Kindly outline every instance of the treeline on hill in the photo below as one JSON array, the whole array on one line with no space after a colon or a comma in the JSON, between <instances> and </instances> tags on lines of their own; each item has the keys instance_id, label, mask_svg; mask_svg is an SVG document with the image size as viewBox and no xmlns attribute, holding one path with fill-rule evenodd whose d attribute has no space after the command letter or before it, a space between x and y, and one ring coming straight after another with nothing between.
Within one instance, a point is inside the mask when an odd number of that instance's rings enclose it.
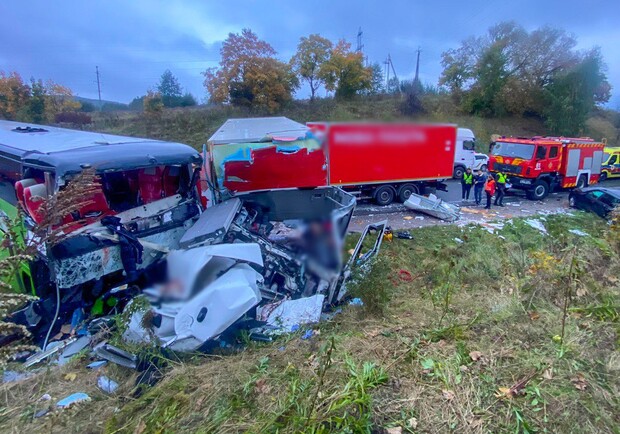
<instances>
[{"instance_id":1,"label":"treeline on hill","mask_svg":"<svg viewBox=\"0 0 620 434\"><path fill-rule=\"evenodd\" d=\"M401 94L400 111L405 115L428 111L443 110L488 117L517 116L533 116L544 120L548 129L554 133L566 135L578 134L584 130L586 121L593 109L609 100L611 88L606 77L606 66L598 48L579 52L575 37L563 30L544 27L529 32L514 22L504 22L491 27L483 36L468 38L458 47L442 53L443 70L438 87L424 86L418 82L399 82L394 78L384 87L382 67L378 63L365 67L362 54L351 50L351 45L343 40L334 43L316 34L301 38L294 56L286 63L276 58L276 51L268 42L260 40L251 30L245 29L239 34L231 33L222 45L220 67L206 70L204 84L211 103L225 103L277 112L284 105L291 101L302 80L307 82L312 101L321 85L338 99L350 99L356 96L383 94Z\"/></svg>"},{"instance_id":2,"label":"treeline on hill","mask_svg":"<svg viewBox=\"0 0 620 434\"><path fill-rule=\"evenodd\" d=\"M81 107L81 103L75 100L72 91L67 87L49 80L45 82L31 78L30 83L25 82L17 72L7 73L0 71L0 117L4 119L38 123L59 123L63 122L80 123L81 118L86 117L90 123L90 119L85 113L78 113Z\"/></svg>"}]
</instances>

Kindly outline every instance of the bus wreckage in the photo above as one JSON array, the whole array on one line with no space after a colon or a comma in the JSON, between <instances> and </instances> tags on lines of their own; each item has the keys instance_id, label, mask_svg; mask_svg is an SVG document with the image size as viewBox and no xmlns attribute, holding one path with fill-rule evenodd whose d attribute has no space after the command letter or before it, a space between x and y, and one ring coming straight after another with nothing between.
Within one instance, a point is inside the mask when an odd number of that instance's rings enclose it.
<instances>
[{"instance_id":1,"label":"bus wreckage","mask_svg":"<svg viewBox=\"0 0 620 434\"><path fill-rule=\"evenodd\" d=\"M19 268L13 285L39 298L12 315L12 320L26 325L44 352L53 339L61 340L69 323L72 336L98 316L104 318L131 308L130 320L124 336L129 341L149 341L176 351L200 350L234 325L245 327L258 336L286 331L289 324L315 321L322 311L341 301L346 293L345 283L353 267L370 258L379 248L385 224L374 225L367 233L377 237L371 254L361 255L362 242L345 266L343 259L343 243L355 204L355 197L335 187L255 191L212 200L218 182L205 175L204 158L192 148L183 144L0 121L0 207L5 232L8 219L20 216L22 239L13 243L37 243L46 217L44 203L62 192L86 170L95 172L95 187L89 189L80 206L45 230L58 230L63 235L57 241L37 244L37 254ZM132 309L138 294L150 301L145 309Z\"/></svg>"}]
</instances>

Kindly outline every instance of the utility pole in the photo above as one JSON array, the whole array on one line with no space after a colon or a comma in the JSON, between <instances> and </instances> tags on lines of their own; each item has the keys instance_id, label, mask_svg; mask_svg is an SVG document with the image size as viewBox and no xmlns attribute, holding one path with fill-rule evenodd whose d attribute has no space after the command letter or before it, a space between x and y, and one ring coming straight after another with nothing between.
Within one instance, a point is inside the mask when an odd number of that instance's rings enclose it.
<instances>
[{"instance_id":1,"label":"utility pole","mask_svg":"<svg viewBox=\"0 0 620 434\"><path fill-rule=\"evenodd\" d=\"M100 81L100 77L99 73L98 66L96 66L96 73L98 92L98 97L100 105L99 108L101 110L102 103L101 102L101 94Z\"/></svg>"},{"instance_id":2,"label":"utility pole","mask_svg":"<svg viewBox=\"0 0 620 434\"><path fill-rule=\"evenodd\" d=\"M389 88L390 70L391 58L389 53L388 56L384 63L385 64L386 74L386 83L385 90L387 94L389 90Z\"/></svg>"},{"instance_id":3,"label":"utility pole","mask_svg":"<svg viewBox=\"0 0 620 434\"><path fill-rule=\"evenodd\" d=\"M418 83L419 81L419 70L420 54L421 50L420 47L418 47L417 52L417 57L415 74L414 83Z\"/></svg>"}]
</instances>

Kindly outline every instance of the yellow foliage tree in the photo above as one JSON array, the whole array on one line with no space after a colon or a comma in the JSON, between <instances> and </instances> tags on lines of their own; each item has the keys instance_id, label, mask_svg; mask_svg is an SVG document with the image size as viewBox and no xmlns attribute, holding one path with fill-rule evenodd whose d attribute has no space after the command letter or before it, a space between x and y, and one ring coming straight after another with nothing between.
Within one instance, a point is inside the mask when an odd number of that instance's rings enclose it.
<instances>
[{"instance_id":1,"label":"yellow foliage tree","mask_svg":"<svg viewBox=\"0 0 620 434\"><path fill-rule=\"evenodd\" d=\"M57 114L65 112L73 112L79 110L81 107L81 103L75 100L72 90L67 87L54 82L51 80L47 80L45 87L45 117L48 122L54 122Z\"/></svg>"},{"instance_id":2,"label":"yellow foliage tree","mask_svg":"<svg viewBox=\"0 0 620 434\"><path fill-rule=\"evenodd\" d=\"M20 111L27 105L30 95L30 89L28 85L24 83L20 75L16 72L14 72L7 74L3 71L0 71L0 117L12 120L16 119Z\"/></svg>"}]
</instances>

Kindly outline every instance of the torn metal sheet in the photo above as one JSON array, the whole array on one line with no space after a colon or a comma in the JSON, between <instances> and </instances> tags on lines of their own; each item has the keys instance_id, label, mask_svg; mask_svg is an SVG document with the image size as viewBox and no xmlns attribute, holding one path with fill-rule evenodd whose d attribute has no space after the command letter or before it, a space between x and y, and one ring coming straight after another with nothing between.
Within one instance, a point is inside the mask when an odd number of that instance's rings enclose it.
<instances>
[{"instance_id":1,"label":"torn metal sheet","mask_svg":"<svg viewBox=\"0 0 620 434\"><path fill-rule=\"evenodd\" d=\"M98 357L131 369L136 369L137 365L137 356L123 350L104 341L95 346L93 351Z\"/></svg>"},{"instance_id":2,"label":"torn metal sheet","mask_svg":"<svg viewBox=\"0 0 620 434\"><path fill-rule=\"evenodd\" d=\"M257 320L264 321L271 326L275 326L284 331L290 331L292 326L318 322L320 319L325 295L321 294L317 294L310 297L306 297L294 300L283 300L278 302L266 304L257 309Z\"/></svg>"},{"instance_id":3,"label":"torn metal sheet","mask_svg":"<svg viewBox=\"0 0 620 434\"><path fill-rule=\"evenodd\" d=\"M179 246L184 249L195 247L202 245L212 245L222 242L225 234L228 230L233 220L241 208L241 202L238 198L234 198L208 208L204 211L194 225L184 234L179 242Z\"/></svg>"},{"instance_id":4,"label":"torn metal sheet","mask_svg":"<svg viewBox=\"0 0 620 434\"><path fill-rule=\"evenodd\" d=\"M440 219L448 221L454 221L458 219L460 213L459 208L442 200L431 194L427 197L412 193L408 200L403 204L409 209L427 214Z\"/></svg>"}]
</instances>

